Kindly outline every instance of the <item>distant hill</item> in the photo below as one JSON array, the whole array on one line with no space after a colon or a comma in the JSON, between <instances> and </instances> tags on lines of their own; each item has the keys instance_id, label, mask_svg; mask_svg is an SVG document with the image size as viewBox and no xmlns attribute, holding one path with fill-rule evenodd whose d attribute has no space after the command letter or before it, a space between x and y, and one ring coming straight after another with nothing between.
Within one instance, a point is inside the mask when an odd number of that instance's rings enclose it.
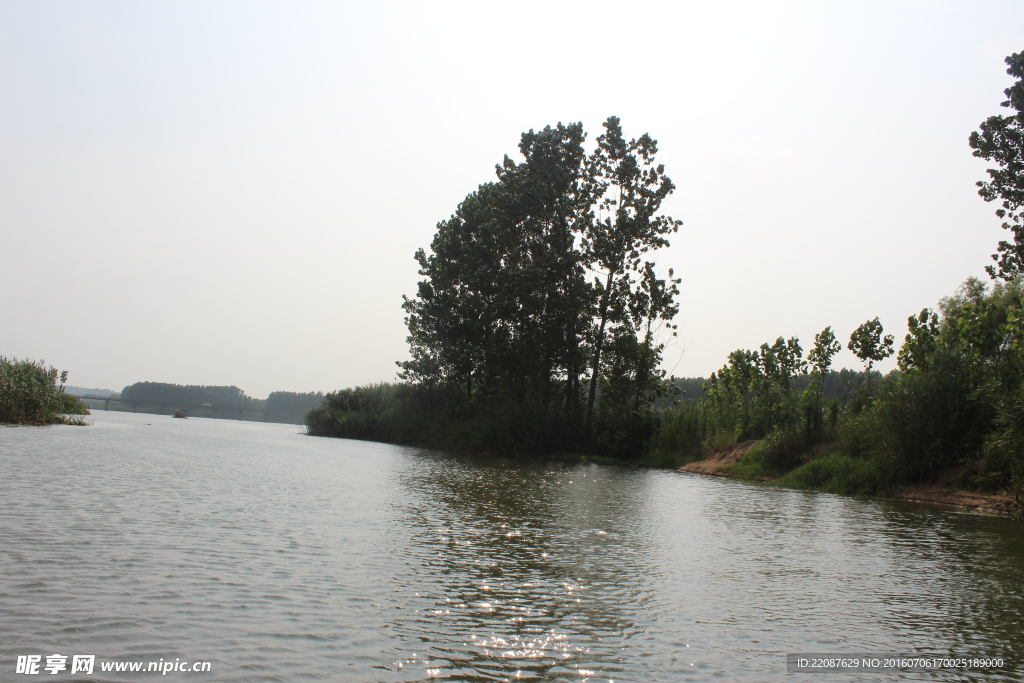
<instances>
[{"instance_id":1,"label":"distant hill","mask_svg":"<svg viewBox=\"0 0 1024 683\"><path fill-rule=\"evenodd\" d=\"M91 388L87 388L67 385L65 388L65 392L72 395L79 396L87 395L92 396L104 396L117 395L118 392L109 389Z\"/></svg>"}]
</instances>

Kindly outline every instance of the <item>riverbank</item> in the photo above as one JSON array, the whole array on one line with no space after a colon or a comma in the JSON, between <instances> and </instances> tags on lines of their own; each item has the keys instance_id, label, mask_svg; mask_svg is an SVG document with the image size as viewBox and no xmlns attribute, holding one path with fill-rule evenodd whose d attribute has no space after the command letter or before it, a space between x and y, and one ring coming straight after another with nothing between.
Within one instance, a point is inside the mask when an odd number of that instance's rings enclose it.
<instances>
[{"instance_id":1,"label":"riverbank","mask_svg":"<svg viewBox=\"0 0 1024 683\"><path fill-rule=\"evenodd\" d=\"M934 482L904 486L874 497L938 506L954 510L1006 516L1020 516L1020 507L1011 496L993 492L984 492L968 490L958 487L956 483L968 469L965 465L939 473ZM749 440L729 447L710 450L704 459L678 467L677 472L752 481L790 488L792 483L786 481L791 473L767 474L743 460L762 442L759 440ZM834 443L821 443L812 448L808 454L809 461L824 458L834 453Z\"/></svg>"}]
</instances>

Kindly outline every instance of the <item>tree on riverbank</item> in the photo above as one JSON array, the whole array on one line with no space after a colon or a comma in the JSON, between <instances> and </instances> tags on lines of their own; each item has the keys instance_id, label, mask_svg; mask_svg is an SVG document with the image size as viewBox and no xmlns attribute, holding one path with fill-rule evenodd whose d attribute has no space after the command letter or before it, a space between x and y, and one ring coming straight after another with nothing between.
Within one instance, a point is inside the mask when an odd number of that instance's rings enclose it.
<instances>
[{"instance_id":1,"label":"tree on riverbank","mask_svg":"<svg viewBox=\"0 0 1024 683\"><path fill-rule=\"evenodd\" d=\"M985 268L990 276L1008 280L1024 272L1024 172L1024 52L1012 54L1005 59L1008 74L1018 80L1003 92L1007 98L1001 105L1015 111L1014 115L993 115L982 123L979 130L970 135L969 144L974 150L973 155L996 163L1000 168L988 169L989 181L978 181L979 193L986 201L1002 200L995 214L1004 221L1002 227L1013 233L1013 242L999 241L997 253L992 255L997 265Z\"/></svg>"},{"instance_id":2,"label":"tree on riverbank","mask_svg":"<svg viewBox=\"0 0 1024 683\"><path fill-rule=\"evenodd\" d=\"M404 300L412 359L401 364L401 378L429 386L442 385L459 389L469 412L519 415L518 435L506 432L498 441L528 443L543 450L577 448L585 443L611 449L627 439L642 444L651 434L644 417L661 383L659 330L676 314L677 279L659 277L650 257L681 224L658 210L675 186L656 161L657 144L649 135L627 140L616 117L610 117L593 153L585 153L582 124L557 125L521 135L521 163L507 157L497 168L497 181L484 184L466 198L449 220L440 223L430 249L415 252L422 277L416 296ZM595 407L601 415L600 429L594 423Z\"/></svg>"},{"instance_id":3,"label":"tree on riverbank","mask_svg":"<svg viewBox=\"0 0 1024 683\"><path fill-rule=\"evenodd\" d=\"M324 406L308 415L310 433L430 445L479 452L546 453L575 450L674 466L716 453L747 453L726 472L755 479L778 477L781 484L847 493L888 494L900 487L950 477L958 486L1011 495L1006 509L1024 510L1024 236L1021 211L1024 202L1024 56L1016 53L1006 60L1018 82L1006 92L1017 116L989 118L970 139L976 155L1000 164L980 186L985 200L1003 200L998 213L1016 242L1001 242L990 276L1004 280L991 286L972 277L952 296L908 319L908 333L898 353L898 369L883 377L873 366L897 351L877 317L853 330L848 347L866 365L863 372L829 369L841 346L830 326L818 334L807 358L796 336L729 354L726 365L704 381L667 382L657 370L662 349L656 333L674 317L677 279L658 277L648 255L665 244L680 223L657 212L674 186L654 160L657 145L647 135L626 142L617 119L610 118L593 154L584 154L582 129L577 123L523 134L521 163L505 158L496 181L479 186L438 229L430 250L416 252L422 277L416 297L405 299L412 359L400 365L406 384L365 387L328 394ZM671 404L665 395L674 389L689 394Z\"/></svg>"}]
</instances>

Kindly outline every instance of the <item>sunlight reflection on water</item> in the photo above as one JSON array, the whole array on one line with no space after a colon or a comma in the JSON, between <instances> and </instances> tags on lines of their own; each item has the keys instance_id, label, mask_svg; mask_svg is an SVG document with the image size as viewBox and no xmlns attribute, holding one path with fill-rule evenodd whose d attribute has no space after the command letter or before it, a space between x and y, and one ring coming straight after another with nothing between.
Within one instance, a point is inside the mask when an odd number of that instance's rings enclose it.
<instances>
[{"instance_id":1,"label":"sunlight reflection on water","mask_svg":"<svg viewBox=\"0 0 1024 683\"><path fill-rule=\"evenodd\" d=\"M369 443L306 437L290 426L98 413L93 427L0 429L0 539L0 667L13 667L16 654L95 653L98 660L180 658L213 661L213 672L201 680L231 681L324 680L595 681L764 680L784 677L786 652L879 652L1006 655L1024 651L1019 619L1024 603L1024 535L1020 524L889 503L773 489L659 471L487 461ZM1001 675L966 674L962 680L1022 680L1017 672ZM906 674L910 678L943 680L943 674Z\"/></svg>"}]
</instances>

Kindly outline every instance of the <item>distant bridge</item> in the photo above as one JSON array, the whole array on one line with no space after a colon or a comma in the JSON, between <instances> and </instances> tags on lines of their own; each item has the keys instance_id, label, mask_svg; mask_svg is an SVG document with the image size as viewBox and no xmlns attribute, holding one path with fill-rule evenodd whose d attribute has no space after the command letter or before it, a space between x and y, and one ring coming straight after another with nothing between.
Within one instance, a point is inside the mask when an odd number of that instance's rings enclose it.
<instances>
[{"instance_id":1,"label":"distant bridge","mask_svg":"<svg viewBox=\"0 0 1024 683\"><path fill-rule=\"evenodd\" d=\"M196 417L210 417L214 419L229 419L244 420L246 415L255 413L263 416L263 420L254 420L268 422L268 416L281 416L295 424L301 424L304 414L256 409L229 408L212 406L194 405L183 405L179 403L132 399L125 399L106 396L76 395L77 399L104 402L103 410L109 410L109 402L131 404L131 412L138 412L139 405L158 406L155 413L163 414L169 409L165 406L174 406L169 410L173 413L183 409L190 414L197 412ZM154 412L151 410L142 410L146 413Z\"/></svg>"}]
</instances>

